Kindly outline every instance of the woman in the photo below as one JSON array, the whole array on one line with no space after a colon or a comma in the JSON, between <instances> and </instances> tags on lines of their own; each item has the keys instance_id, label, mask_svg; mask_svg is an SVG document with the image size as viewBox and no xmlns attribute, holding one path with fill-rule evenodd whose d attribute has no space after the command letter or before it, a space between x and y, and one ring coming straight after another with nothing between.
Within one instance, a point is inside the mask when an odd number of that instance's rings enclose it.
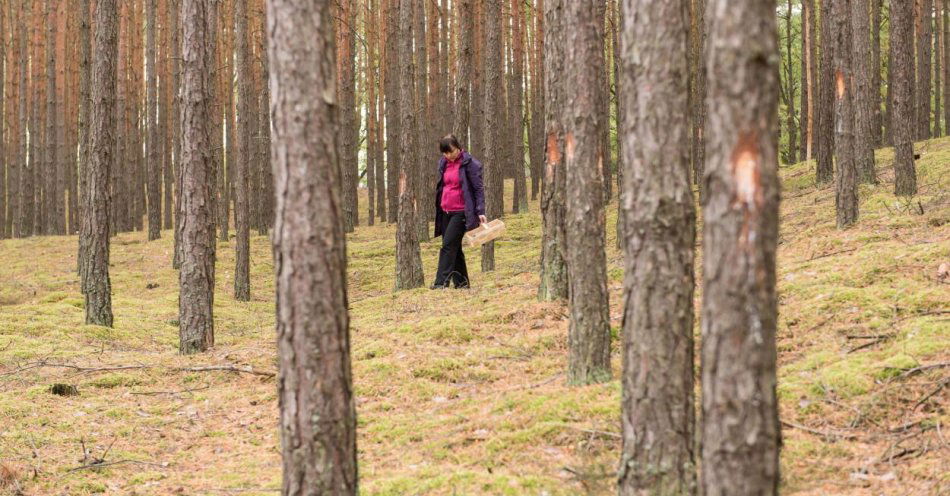
<instances>
[{"instance_id":1,"label":"woman","mask_svg":"<svg viewBox=\"0 0 950 496\"><path fill-rule=\"evenodd\" d=\"M443 240L435 282L430 289L445 289L452 283L457 288L469 288L469 281L465 259L461 244L465 232L487 222L485 216L482 171L482 164L461 148L455 135L448 135L440 140L439 147L443 156L439 163L439 179L436 189L436 210L435 237L443 236Z\"/></svg>"}]
</instances>

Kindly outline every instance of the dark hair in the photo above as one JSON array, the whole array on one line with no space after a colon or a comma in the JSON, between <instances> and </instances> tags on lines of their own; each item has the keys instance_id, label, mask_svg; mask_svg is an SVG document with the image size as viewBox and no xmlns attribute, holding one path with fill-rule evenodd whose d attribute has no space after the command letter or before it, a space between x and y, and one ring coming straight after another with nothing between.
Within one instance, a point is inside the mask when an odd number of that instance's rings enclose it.
<instances>
[{"instance_id":1,"label":"dark hair","mask_svg":"<svg viewBox=\"0 0 950 496\"><path fill-rule=\"evenodd\" d=\"M462 148L457 138L454 135L450 134L440 139L439 144L439 148L441 153L449 153L454 149L461 150Z\"/></svg>"}]
</instances>

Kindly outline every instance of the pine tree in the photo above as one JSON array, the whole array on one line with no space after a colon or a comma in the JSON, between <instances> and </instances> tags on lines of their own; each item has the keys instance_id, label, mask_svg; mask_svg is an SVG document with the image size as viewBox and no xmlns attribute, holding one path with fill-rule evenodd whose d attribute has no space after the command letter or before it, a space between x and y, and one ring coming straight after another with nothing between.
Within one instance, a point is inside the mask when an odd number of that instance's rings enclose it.
<instances>
[{"instance_id":1,"label":"pine tree","mask_svg":"<svg viewBox=\"0 0 950 496\"><path fill-rule=\"evenodd\" d=\"M913 145L915 129L913 42L913 5L909 2L892 2L890 4L890 56L892 83L890 87L891 108L890 113L892 138L895 150L895 195L910 196L916 194L917 190Z\"/></svg>"},{"instance_id":2,"label":"pine tree","mask_svg":"<svg viewBox=\"0 0 950 496\"><path fill-rule=\"evenodd\" d=\"M254 110L252 103L250 74L251 68L248 25L248 0L235 0L234 14L235 18L235 53L237 77L237 100L235 139L237 151L234 180L234 211L236 232L235 247L234 298L240 301L250 301L249 259L250 217L250 172L252 160L252 130L250 118Z\"/></svg>"},{"instance_id":3,"label":"pine tree","mask_svg":"<svg viewBox=\"0 0 950 496\"><path fill-rule=\"evenodd\" d=\"M855 168L864 183L876 183L873 128L874 122L873 107L877 101L872 84L871 71L876 70L871 66L870 14L868 1L862 0L851 1L852 33L853 90L852 94L854 113L854 146Z\"/></svg>"}]
</instances>

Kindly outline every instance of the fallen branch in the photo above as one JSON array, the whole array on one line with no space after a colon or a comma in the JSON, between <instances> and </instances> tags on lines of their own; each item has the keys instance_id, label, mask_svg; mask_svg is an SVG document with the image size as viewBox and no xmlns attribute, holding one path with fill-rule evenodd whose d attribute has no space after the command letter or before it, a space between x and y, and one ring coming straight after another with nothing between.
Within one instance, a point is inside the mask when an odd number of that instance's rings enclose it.
<instances>
[{"instance_id":1,"label":"fallen branch","mask_svg":"<svg viewBox=\"0 0 950 496\"><path fill-rule=\"evenodd\" d=\"M786 426L804 431L824 438L833 441L841 439L848 440L852 440L857 439L857 435L849 433L844 433L825 431L815 429L789 421L781 420L781 423Z\"/></svg>"},{"instance_id":2,"label":"fallen branch","mask_svg":"<svg viewBox=\"0 0 950 496\"><path fill-rule=\"evenodd\" d=\"M172 395L177 394L188 393L197 391L206 390L210 388L210 386L206 386L204 387L188 389L177 391L142 391L138 392L134 391L129 394L135 395L158 395L167 394Z\"/></svg>"},{"instance_id":3,"label":"fallen branch","mask_svg":"<svg viewBox=\"0 0 950 496\"><path fill-rule=\"evenodd\" d=\"M924 403L939 392L950 383L950 378L948 378L943 381L934 389L929 393L916 402L912 411L914 411L918 408Z\"/></svg>"},{"instance_id":4,"label":"fallen branch","mask_svg":"<svg viewBox=\"0 0 950 496\"><path fill-rule=\"evenodd\" d=\"M840 254L848 253L856 251L859 248L851 248L853 249L842 250L811 257L807 261L811 261L832 256Z\"/></svg>"},{"instance_id":5,"label":"fallen branch","mask_svg":"<svg viewBox=\"0 0 950 496\"><path fill-rule=\"evenodd\" d=\"M910 376L932 369L946 367L950 366L950 362L937 362L937 363L920 366L909 370L903 373L896 378L903 379Z\"/></svg>"},{"instance_id":6,"label":"fallen branch","mask_svg":"<svg viewBox=\"0 0 950 496\"><path fill-rule=\"evenodd\" d=\"M215 365L217 366L183 367L175 368L172 370L194 372L211 371L229 371L243 373L272 378L276 376L276 372L262 371L256 370L250 367L240 367L232 365Z\"/></svg>"},{"instance_id":7,"label":"fallen branch","mask_svg":"<svg viewBox=\"0 0 950 496\"><path fill-rule=\"evenodd\" d=\"M161 464L128 459L118 460L109 462L99 461L79 466L68 470L67 473L88 469L95 469L122 464L129 463L153 466L165 468L166 466Z\"/></svg>"}]
</instances>

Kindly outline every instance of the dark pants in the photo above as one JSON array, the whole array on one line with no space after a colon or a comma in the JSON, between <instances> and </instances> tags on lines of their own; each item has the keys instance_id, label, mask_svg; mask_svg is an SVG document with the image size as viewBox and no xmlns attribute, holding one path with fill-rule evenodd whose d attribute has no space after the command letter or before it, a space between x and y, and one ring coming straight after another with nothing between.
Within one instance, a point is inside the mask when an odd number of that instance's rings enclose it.
<instances>
[{"instance_id":1,"label":"dark pants","mask_svg":"<svg viewBox=\"0 0 950 496\"><path fill-rule=\"evenodd\" d=\"M466 230L466 220L464 212L453 212L447 214L447 219L439 260L435 283L438 286L446 286L451 282L458 288L464 288L469 286L469 281L465 259L461 244Z\"/></svg>"}]
</instances>

